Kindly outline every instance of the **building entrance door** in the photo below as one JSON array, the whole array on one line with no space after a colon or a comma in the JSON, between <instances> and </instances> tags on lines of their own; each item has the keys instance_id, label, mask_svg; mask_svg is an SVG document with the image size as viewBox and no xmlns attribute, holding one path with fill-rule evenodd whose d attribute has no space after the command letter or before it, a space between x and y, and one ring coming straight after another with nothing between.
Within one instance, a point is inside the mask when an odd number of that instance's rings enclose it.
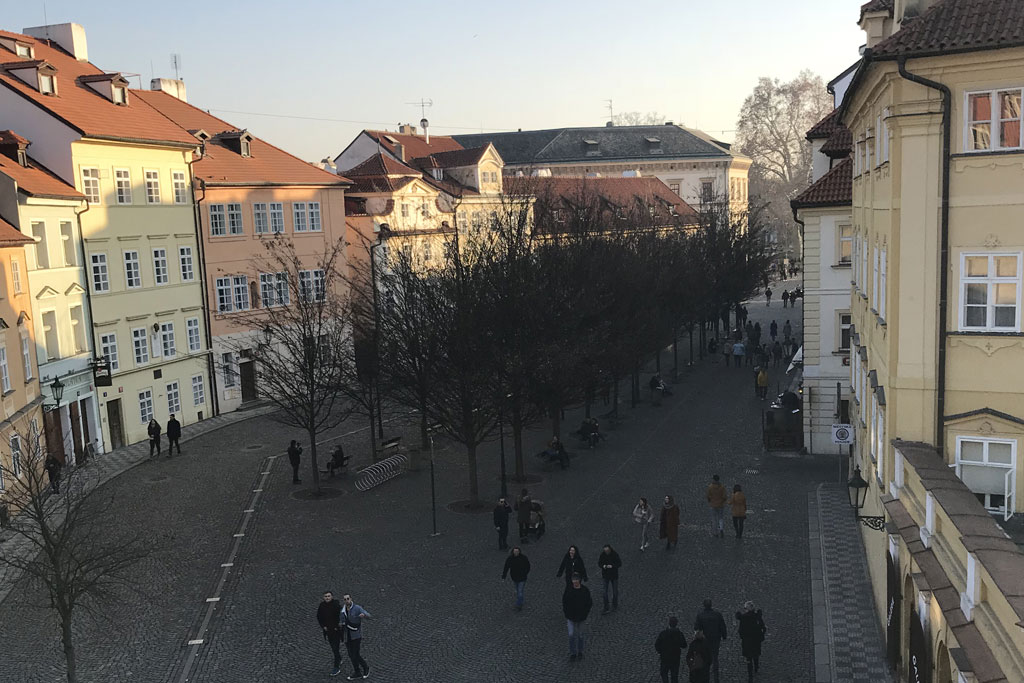
<instances>
[{"instance_id":1,"label":"building entrance door","mask_svg":"<svg viewBox=\"0 0 1024 683\"><path fill-rule=\"evenodd\" d=\"M251 361L240 363L239 367L242 401L246 402L257 400L257 395L255 369L255 363Z\"/></svg>"},{"instance_id":2,"label":"building entrance door","mask_svg":"<svg viewBox=\"0 0 1024 683\"><path fill-rule=\"evenodd\" d=\"M44 429L47 454L53 454L62 464L66 464L66 458L64 450L64 442L63 431L61 421L61 410L44 411Z\"/></svg>"},{"instance_id":3,"label":"building entrance door","mask_svg":"<svg viewBox=\"0 0 1024 683\"><path fill-rule=\"evenodd\" d=\"M114 399L107 402L108 424L110 433L111 449L116 449L124 446L124 437L122 417L120 399Z\"/></svg>"}]
</instances>

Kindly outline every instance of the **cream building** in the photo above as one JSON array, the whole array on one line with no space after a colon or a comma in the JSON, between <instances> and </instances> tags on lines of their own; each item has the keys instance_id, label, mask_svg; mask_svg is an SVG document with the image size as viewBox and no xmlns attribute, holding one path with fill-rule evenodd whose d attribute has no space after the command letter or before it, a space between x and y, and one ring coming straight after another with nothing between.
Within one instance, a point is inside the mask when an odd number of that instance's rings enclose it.
<instances>
[{"instance_id":1,"label":"cream building","mask_svg":"<svg viewBox=\"0 0 1024 683\"><path fill-rule=\"evenodd\" d=\"M120 74L106 73L89 63L84 30L74 23L28 29L22 34L0 32L0 109L8 126L33 141L34 158L85 196L88 208L80 216L92 309L92 334L96 356L109 362L111 386L97 386L103 444L113 448L146 438L146 425L151 417L164 424L171 412L185 425L210 415L207 399L210 361L205 330L200 266L189 165L198 140L137 97Z\"/></svg>"},{"instance_id":2,"label":"cream building","mask_svg":"<svg viewBox=\"0 0 1024 683\"><path fill-rule=\"evenodd\" d=\"M44 427L47 450L69 465L80 461L86 456L90 443L96 448L100 421L92 368L92 350L91 319L78 214L86 209L85 196L39 165L27 152L30 142L12 131L0 131L0 216L34 241L25 251L28 257L18 264L18 284L26 289L31 307L30 324L34 330L32 352L38 360L38 378L48 401L58 409L45 412ZM53 402L51 386L56 379L64 386L60 407Z\"/></svg>"},{"instance_id":3,"label":"cream building","mask_svg":"<svg viewBox=\"0 0 1024 683\"><path fill-rule=\"evenodd\" d=\"M1024 511L1020 457L1024 446L1024 331L1021 313L1024 271L1024 151L1021 104L1024 93L1024 40L1007 28L1024 26L1024 3L995 0L873 0L862 7L860 22L867 36L867 48L837 115L853 134L852 220L854 229L852 314L856 352L851 381L858 425L855 459L870 487L861 514L886 520L885 533L866 529L863 533L878 612L886 621L890 660L907 680L943 682L1021 682L1024 669L1024 529L1017 515Z\"/></svg>"}]
</instances>

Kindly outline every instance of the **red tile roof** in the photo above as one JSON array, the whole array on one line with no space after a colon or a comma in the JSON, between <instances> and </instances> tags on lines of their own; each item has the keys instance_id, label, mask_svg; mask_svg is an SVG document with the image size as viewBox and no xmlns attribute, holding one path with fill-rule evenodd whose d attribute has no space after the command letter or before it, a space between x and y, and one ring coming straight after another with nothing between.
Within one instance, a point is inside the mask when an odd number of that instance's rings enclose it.
<instances>
[{"instance_id":1,"label":"red tile roof","mask_svg":"<svg viewBox=\"0 0 1024 683\"><path fill-rule=\"evenodd\" d=\"M821 148L821 152L833 159L839 159L844 158L850 154L853 145L852 132L844 126L840 124L826 142Z\"/></svg>"},{"instance_id":2,"label":"red tile roof","mask_svg":"<svg viewBox=\"0 0 1024 683\"><path fill-rule=\"evenodd\" d=\"M84 196L33 159L28 157L29 166L24 167L9 157L0 154L0 174L6 175L17 183L19 189L30 196L82 200ZM0 138L9 133L11 131L1 131Z\"/></svg>"},{"instance_id":3,"label":"red tile roof","mask_svg":"<svg viewBox=\"0 0 1024 683\"><path fill-rule=\"evenodd\" d=\"M538 204L543 200L548 203L561 202L571 206L590 193L594 194L615 207L630 208L638 201L648 206L657 206L659 199L663 206L672 206L679 217L697 222L698 213L677 195L660 179L653 177L514 177L505 179L506 190L515 193L518 188L522 191L531 191L538 196Z\"/></svg>"},{"instance_id":4,"label":"red tile roof","mask_svg":"<svg viewBox=\"0 0 1024 683\"><path fill-rule=\"evenodd\" d=\"M805 208L852 205L852 160L845 159L814 183L794 198L791 202L792 208Z\"/></svg>"},{"instance_id":5,"label":"red tile roof","mask_svg":"<svg viewBox=\"0 0 1024 683\"><path fill-rule=\"evenodd\" d=\"M838 110L836 108L808 130L805 136L806 140L825 139L829 138L838 127L843 126L838 116Z\"/></svg>"},{"instance_id":6,"label":"red tile roof","mask_svg":"<svg viewBox=\"0 0 1024 683\"><path fill-rule=\"evenodd\" d=\"M376 176L361 176L353 178L353 185L348 189L348 193L388 193L397 191L414 181L413 177L403 177L397 178L384 175L378 175Z\"/></svg>"},{"instance_id":7,"label":"red tile roof","mask_svg":"<svg viewBox=\"0 0 1024 683\"><path fill-rule=\"evenodd\" d=\"M0 144L15 144L28 145L30 142L13 131L8 129L9 130L0 130Z\"/></svg>"},{"instance_id":8,"label":"red tile roof","mask_svg":"<svg viewBox=\"0 0 1024 683\"><path fill-rule=\"evenodd\" d=\"M871 0L860 6L860 19L862 20L865 14L869 12L873 12L888 11L890 18L893 13L893 8L894 4L893 0Z\"/></svg>"},{"instance_id":9,"label":"red tile roof","mask_svg":"<svg viewBox=\"0 0 1024 683\"><path fill-rule=\"evenodd\" d=\"M352 178L363 176L391 175L420 177L422 173L384 154L377 153L370 157L360 164L345 172L346 176Z\"/></svg>"},{"instance_id":10,"label":"red tile roof","mask_svg":"<svg viewBox=\"0 0 1024 683\"><path fill-rule=\"evenodd\" d=\"M429 168L450 168L477 165L490 145L489 144L474 148L453 150L442 152L436 152L425 157L413 158L411 163L415 166Z\"/></svg>"},{"instance_id":11,"label":"red tile roof","mask_svg":"<svg viewBox=\"0 0 1024 683\"><path fill-rule=\"evenodd\" d=\"M250 157L244 157L224 144L224 138L238 137L242 132L229 123L161 91L133 91L135 99L143 102L184 130L204 129L208 132L217 131L222 134L206 142L204 156L196 161L193 167L196 176L209 186L224 185L347 185L350 181L346 178L321 169L253 136L250 143Z\"/></svg>"},{"instance_id":12,"label":"red tile roof","mask_svg":"<svg viewBox=\"0 0 1024 683\"><path fill-rule=\"evenodd\" d=\"M875 45L871 52L873 59L892 59L902 56L924 56L962 52L1024 46L1024 3L1019 0L940 0L918 17L904 23L898 31L885 40Z\"/></svg>"},{"instance_id":13,"label":"red tile roof","mask_svg":"<svg viewBox=\"0 0 1024 683\"><path fill-rule=\"evenodd\" d=\"M0 247L6 247L21 246L25 244L32 243L34 240L25 235L12 225L1 218L0 219Z\"/></svg>"},{"instance_id":14,"label":"red tile roof","mask_svg":"<svg viewBox=\"0 0 1024 683\"><path fill-rule=\"evenodd\" d=\"M53 96L44 95L8 72L0 69L0 85L18 94L61 120L84 136L122 140L170 143L179 146L192 145L197 142L189 133L166 118L139 98L130 97L128 106L115 104L88 86L78 82L78 77L99 75L104 72L90 63L79 61L59 48L50 46L47 41L24 35L0 31L0 36L31 44L37 58L53 65L56 69L57 94Z\"/></svg>"},{"instance_id":15,"label":"red tile roof","mask_svg":"<svg viewBox=\"0 0 1024 683\"><path fill-rule=\"evenodd\" d=\"M429 144L423 135L404 134L387 131L371 130L362 131L379 143L390 153L395 154L395 146L389 139L395 140L403 146L405 159L424 157L436 152L442 152L462 149L462 146L451 137L431 135Z\"/></svg>"}]
</instances>

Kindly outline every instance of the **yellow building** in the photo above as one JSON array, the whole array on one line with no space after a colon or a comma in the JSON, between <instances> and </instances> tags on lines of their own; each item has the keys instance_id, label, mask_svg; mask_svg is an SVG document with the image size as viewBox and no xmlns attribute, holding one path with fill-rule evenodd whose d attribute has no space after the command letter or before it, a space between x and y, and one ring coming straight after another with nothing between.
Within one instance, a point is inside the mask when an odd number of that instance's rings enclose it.
<instances>
[{"instance_id":1,"label":"yellow building","mask_svg":"<svg viewBox=\"0 0 1024 683\"><path fill-rule=\"evenodd\" d=\"M196 139L136 96L120 74L104 72L89 62L84 30L74 23L28 29L22 34L0 32L0 107L8 126L33 141L33 154L38 161L85 196L88 208L80 216L92 311L92 330L97 357L110 362L111 386L98 386L102 434L105 445L114 448L146 438L146 425L152 416L163 424L171 412L185 425L208 416L209 361L190 170Z\"/></svg>"},{"instance_id":2,"label":"yellow building","mask_svg":"<svg viewBox=\"0 0 1024 683\"><path fill-rule=\"evenodd\" d=\"M1024 681L1024 528L1014 515L1024 512L1020 459L1024 445L1024 339L1021 312L1024 271L1024 142L1021 138L1024 48L1019 34L1006 28L1024 26L1024 3L999 0L873 0L862 7L860 22L867 35L867 49L838 113L853 135L852 223L853 227L852 302L854 352L851 382L857 431L855 459L870 487L861 515L884 517L887 534L863 530L878 611L888 624L889 658L908 680L940 683Z\"/></svg>"}]
</instances>

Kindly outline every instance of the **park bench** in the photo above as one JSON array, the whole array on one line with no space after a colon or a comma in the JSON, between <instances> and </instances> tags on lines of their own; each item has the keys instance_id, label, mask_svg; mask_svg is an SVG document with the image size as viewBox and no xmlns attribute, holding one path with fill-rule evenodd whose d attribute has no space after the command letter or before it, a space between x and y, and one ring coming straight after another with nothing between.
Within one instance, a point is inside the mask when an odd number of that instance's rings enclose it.
<instances>
[{"instance_id":1,"label":"park bench","mask_svg":"<svg viewBox=\"0 0 1024 683\"><path fill-rule=\"evenodd\" d=\"M378 446L375 460L378 460L392 456L400 452L402 438L401 436L397 436L382 441Z\"/></svg>"}]
</instances>

